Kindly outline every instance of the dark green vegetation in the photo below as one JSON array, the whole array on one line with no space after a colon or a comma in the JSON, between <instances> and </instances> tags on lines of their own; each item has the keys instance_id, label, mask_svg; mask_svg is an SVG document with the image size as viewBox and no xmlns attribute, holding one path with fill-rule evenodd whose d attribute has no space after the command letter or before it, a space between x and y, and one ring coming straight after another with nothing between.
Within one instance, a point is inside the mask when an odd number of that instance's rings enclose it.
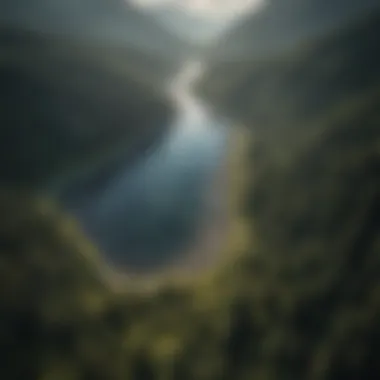
<instances>
[{"instance_id":1,"label":"dark green vegetation","mask_svg":"<svg viewBox=\"0 0 380 380\"><path fill-rule=\"evenodd\" d=\"M380 378L379 354L380 350L380 240L379 232L380 146L380 69L376 37L379 33L379 15L367 19L306 48L270 62L251 62L241 66L216 67L220 81L227 71L236 80L227 85L219 85L217 77L207 78L202 90L216 106L243 122L254 134L255 140L250 159L252 175L245 212L250 218L254 245L232 265L220 268L220 273L207 283L187 289L166 288L149 295L117 295L102 284L83 255L93 253L76 231L71 232L59 213L25 195L5 190L1 193L0 256L1 263L0 336L1 358L0 379L72 380L81 379L184 380L188 379L213 380L351 380Z\"/></svg>"},{"instance_id":2,"label":"dark green vegetation","mask_svg":"<svg viewBox=\"0 0 380 380\"><path fill-rule=\"evenodd\" d=\"M141 153L141 146L163 134L172 115L172 108L165 97L158 89L159 79L169 71L170 67L144 53L127 48L120 49L41 34L17 31L3 28L0 32L0 121L1 128L0 153L1 158L0 177L2 182L17 183L24 185L41 185L54 176L59 178L64 174L89 166L92 157L104 162L130 149L131 153Z\"/></svg>"},{"instance_id":3,"label":"dark green vegetation","mask_svg":"<svg viewBox=\"0 0 380 380\"><path fill-rule=\"evenodd\" d=\"M327 38L316 39L300 45L284 54L276 56L263 56L259 59L215 63L199 87L199 91L221 109L228 110L227 113L241 120L273 135L276 127L276 134L283 129L287 135L290 128L300 129L299 125L303 123L315 123L318 129L319 124L317 119L329 117L334 108L348 106L349 99L365 96L376 88L380 80L380 54L377 48L377 37L380 32L380 12L375 12L362 18L352 26L333 33ZM305 126L302 130L311 130ZM352 99L353 104L357 99Z\"/></svg>"}]
</instances>

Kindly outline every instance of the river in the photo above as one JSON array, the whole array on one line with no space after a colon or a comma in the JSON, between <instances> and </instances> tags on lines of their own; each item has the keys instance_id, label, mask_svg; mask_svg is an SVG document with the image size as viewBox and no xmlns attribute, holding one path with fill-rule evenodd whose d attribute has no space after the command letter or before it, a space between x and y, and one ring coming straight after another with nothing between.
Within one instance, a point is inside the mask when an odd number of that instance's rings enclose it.
<instances>
[{"instance_id":1,"label":"river","mask_svg":"<svg viewBox=\"0 0 380 380\"><path fill-rule=\"evenodd\" d=\"M225 156L228 138L228 127L210 112L205 104L192 94L193 83L202 75L202 66L200 62L192 61L185 64L176 76L168 82L167 90L177 110L167 135L162 142L147 154L134 167L119 165L118 170L107 173L99 178L92 178L88 187L81 183L74 184L62 196L63 203L79 221L84 231L100 249L109 263L119 269L135 273L148 273L162 270L174 265L191 265L195 268L207 261L204 255L195 257L195 252L204 251L220 232L214 227L220 224L223 206L222 189L215 185L223 171L223 160Z\"/></svg>"}]
</instances>

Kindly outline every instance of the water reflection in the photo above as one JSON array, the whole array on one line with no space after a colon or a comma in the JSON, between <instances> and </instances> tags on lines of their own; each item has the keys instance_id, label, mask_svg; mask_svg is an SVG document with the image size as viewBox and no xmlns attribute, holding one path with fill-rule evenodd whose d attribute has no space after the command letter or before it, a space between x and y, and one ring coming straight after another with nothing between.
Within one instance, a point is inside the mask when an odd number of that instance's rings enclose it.
<instances>
[{"instance_id":1,"label":"water reflection","mask_svg":"<svg viewBox=\"0 0 380 380\"><path fill-rule=\"evenodd\" d=\"M178 107L178 112L166 137L158 147L131 169L128 164L119 163L117 167L109 168L100 175L87 181L78 181L63 193L62 200L81 222L85 231L105 254L108 260L119 268L126 268L134 272L147 272L169 266L173 263L189 260L185 256L191 254L191 249L197 250L202 243L199 237L205 235L204 229L212 228L222 204L219 194L213 193L223 190L214 184L219 176L227 142L227 128L209 113L204 105L191 95L191 84L201 72L199 64L192 63L187 65L169 85L169 90ZM200 256L198 260L206 260ZM204 220L209 221L205 226Z\"/></svg>"}]
</instances>

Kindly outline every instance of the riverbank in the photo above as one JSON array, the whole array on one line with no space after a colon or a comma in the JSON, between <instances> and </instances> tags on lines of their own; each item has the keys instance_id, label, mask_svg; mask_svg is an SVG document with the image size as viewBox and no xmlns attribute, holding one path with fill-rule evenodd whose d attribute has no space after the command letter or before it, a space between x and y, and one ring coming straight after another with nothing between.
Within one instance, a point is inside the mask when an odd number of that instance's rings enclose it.
<instances>
[{"instance_id":1,"label":"riverbank","mask_svg":"<svg viewBox=\"0 0 380 380\"><path fill-rule=\"evenodd\" d=\"M179 287L198 286L211 281L214 276L219 276L223 268L234 264L251 244L251 237L248 231L247 222L242 215L241 211L247 177L246 170L248 148L252 137L242 127L229 130L228 142L224 156L221 160L218 168L214 173L204 196L204 202L205 208L201 216L193 242L176 253L177 259L170 264L161 269L141 273L125 268L121 270L103 263L101 272L105 283L115 293L155 292L162 288L173 286Z\"/></svg>"}]
</instances>

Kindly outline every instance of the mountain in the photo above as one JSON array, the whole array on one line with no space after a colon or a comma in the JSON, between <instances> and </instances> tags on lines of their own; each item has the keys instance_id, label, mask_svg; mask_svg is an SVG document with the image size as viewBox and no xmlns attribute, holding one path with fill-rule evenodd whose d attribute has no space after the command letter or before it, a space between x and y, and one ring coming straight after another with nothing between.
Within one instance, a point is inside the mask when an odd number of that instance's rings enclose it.
<instances>
[{"instance_id":1,"label":"mountain","mask_svg":"<svg viewBox=\"0 0 380 380\"><path fill-rule=\"evenodd\" d=\"M186 40L190 40L193 44L197 44L201 45L205 44L214 38L227 27L228 23L226 22L208 17L203 17L200 15L193 15L180 7L176 6L171 6L171 4L153 7L148 11L162 26L176 33Z\"/></svg>"},{"instance_id":2,"label":"mountain","mask_svg":"<svg viewBox=\"0 0 380 380\"><path fill-rule=\"evenodd\" d=\"M0 122L1 126L0 153L0 176L2 184L8 184L40 187L56 181L69 180L73 174L81 175L100 168L109 161L128 154L134 157L141 155L145 146L152 143L167 130L173 113L173 108L163 91L159 90L157 77L162 76L162 71L152 63L143 55L132 50L114 48L102 45L90 44L78 40L40 33L27 32L16 29L2 28L0 32Z\"/></svg>"},{"instance_id":3,"label":"mountain","mask_svg":"<svg viewBox=\"0 0 380 380\"><path fill-rule=\"evenodd\" d=\"M34 1L22 0L5 0L0 3L0 25L15 27L52 34L57 34L68 37L72 37L106 43L110 45L128 45L136 47L142 50L146 50L159 56L178 60L180 56L186 55L186 43L156 23L154 19L123 0L72 0L64 1L38 0Z\"/></svg>"},{"instance_id":4,"label":"mountain","mask_svg":"<svg viewBox=\"0 0 380 380\"><path fill-rule=\"evenodd\" d=\"M340 28L362 13L368 12L380 6L378 0L365 0L361 1L353 0L272 0L257 13L249 14L237 24L232 25L230 29L220 37L215 46L215 50L210 52L210 59L236 60L259 57L278 54L304 42L318 37Z\"/></svg>"},{"instance_id":5,"label":"mountain","mask_svg":"<svg viewBox=\"0 0 380 380\"><path fill-rule=\"evenodd\" d=\"M305 120L313 119L324 113L327 108L344 98L367 91L380 80L380 55L377 48L377 36L380 32L380 12L371 12L371 14L359 15L356 20L338 32L333 32L327 37L318 38L288 51L277 55L260 58L216 63L210 67L199 87L201 93L211 101L217 108L230 115L261 126L278 123L279 126L286 120L300 119Z\"/></svg>"}]
</instances>

